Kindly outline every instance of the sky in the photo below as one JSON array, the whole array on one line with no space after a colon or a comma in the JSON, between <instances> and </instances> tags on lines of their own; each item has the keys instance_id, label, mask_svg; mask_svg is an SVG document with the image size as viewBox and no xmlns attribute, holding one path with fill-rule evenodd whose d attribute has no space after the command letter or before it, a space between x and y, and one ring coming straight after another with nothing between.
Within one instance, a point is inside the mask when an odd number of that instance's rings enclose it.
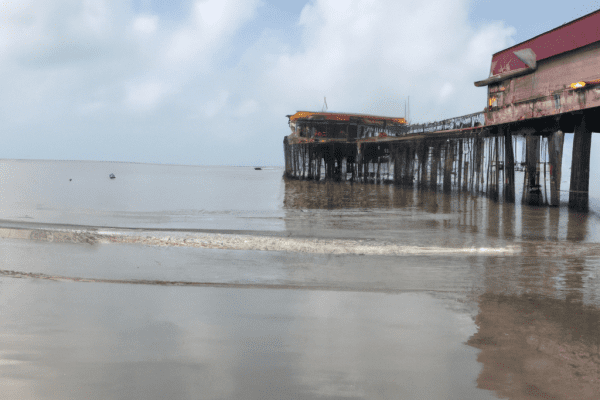
<instances>
[{"instance_id":1,"label":"sky","mask_svg":"<svg viewBox=\"0 0 600 400\"><path fill-rule=\"evenodd\" d=\"M289 132L286 115L302 110L320 110L325 96L330 111L357 112L403 117L405 100L410 96L410 122L424 122L482 111L486 101L486 88L476 88L472 82L488 77L492 54L600 8L599 1L496 2L480 0L244 0L0 0L0 114L4 146L0 147L0 158L117 161L193 165L283 165L282 139Z\"/></svg>"}]
</instances>

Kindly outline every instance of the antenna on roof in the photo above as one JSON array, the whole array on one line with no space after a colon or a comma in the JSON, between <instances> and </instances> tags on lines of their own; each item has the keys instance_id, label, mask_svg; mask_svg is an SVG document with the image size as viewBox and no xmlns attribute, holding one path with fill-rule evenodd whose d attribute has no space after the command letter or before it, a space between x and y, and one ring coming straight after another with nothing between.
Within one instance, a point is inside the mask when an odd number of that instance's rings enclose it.
<instances>
[{"instance_id":1,"label":"antenna on roof","mask_svg":"<svg viewBox=\"0 0 600 400\"><path fill-rule=\"evenodd\" d=\"M326 101L326 97L324 97L324 103L322 108L322 112L325 112L328 108Z\"/></svg>"}]
</instances>

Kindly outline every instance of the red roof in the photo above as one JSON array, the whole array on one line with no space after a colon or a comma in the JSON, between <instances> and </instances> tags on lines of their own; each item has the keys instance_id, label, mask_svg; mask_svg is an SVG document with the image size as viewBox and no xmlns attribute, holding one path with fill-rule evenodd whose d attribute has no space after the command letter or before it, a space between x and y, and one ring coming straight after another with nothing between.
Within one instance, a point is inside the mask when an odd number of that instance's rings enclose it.
<instances>
[{"instance_id":1,"label":"red roof","mask_svg":"<svg viewBox=\"0 0 600 400\"><path fill-rule=\"evenodd\" d=\"M599 10L544 33L526 41L496 53L492 56L492 68L491 75L496 75L500 73L522 68L527 66L512 53L515 51L530 47L536 55L536 60L541 60L569 51L582 47L600 40L600 10Z\"/></svg>"}]
</instances>

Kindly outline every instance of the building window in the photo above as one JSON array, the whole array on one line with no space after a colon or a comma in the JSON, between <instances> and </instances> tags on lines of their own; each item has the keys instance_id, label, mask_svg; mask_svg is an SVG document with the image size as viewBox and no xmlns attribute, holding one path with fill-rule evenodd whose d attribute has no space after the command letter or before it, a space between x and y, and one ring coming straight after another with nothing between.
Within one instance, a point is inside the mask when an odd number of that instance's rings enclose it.
<instances>
[{"instance_id":1,"label":"building window","mask_svg":"<svg viewBox=\"0 0 600 400\"><path fill-rule=\"evenodd\" d=\"M554 94L554 105L556 110L560 109L560 94Z\"/></svg>"}]
</instances>

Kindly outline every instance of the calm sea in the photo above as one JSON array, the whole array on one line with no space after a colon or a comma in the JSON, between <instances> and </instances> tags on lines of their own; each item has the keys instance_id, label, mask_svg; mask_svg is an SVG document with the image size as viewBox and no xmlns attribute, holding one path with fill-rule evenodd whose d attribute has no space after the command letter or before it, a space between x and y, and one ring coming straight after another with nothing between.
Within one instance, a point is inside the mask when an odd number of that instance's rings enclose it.
<instances>
[{"instance_id":1,"label":"calm sea","mask_svg":"<svg viewBox=\"0 0 600 400\"><path fill-rule=\"evenodd\" d=\"M590 214L570 213L565 204L558 208L524 206L498 203L485 198L466 194L448 196L438 192L404 189L388 185L286 181L282 178L283 168L265 167L260 170L250 167L192 166L80 161L0 160L0 220L11 226L35 223L124 228L231 231L288 231L292 234L349 237L375 237L408 243L463 242L486 246L499 240L516 241L534 239L600 241L597 224L600 207L597 199L592 196ZM566 203L567 197L563 192L562 201Z\"/></svg>"},{"instance_id":2,"label":"calm sea","mask_svg":"<svg viewBox=\"0 0 600 400\"><path fill-rule=\"evenodd\" d=\"M258 172L253 168L180 166L126 163L78 161L42 161L6 160L0 162L0 183L2 190L0 201L0 218L13 221L52 223L101 226L206 229L284 229L281 222L284 185L281 179L282 170L268 167ZM109 179L111 173L116 179Z\"/></svg>"}]
</instances>

